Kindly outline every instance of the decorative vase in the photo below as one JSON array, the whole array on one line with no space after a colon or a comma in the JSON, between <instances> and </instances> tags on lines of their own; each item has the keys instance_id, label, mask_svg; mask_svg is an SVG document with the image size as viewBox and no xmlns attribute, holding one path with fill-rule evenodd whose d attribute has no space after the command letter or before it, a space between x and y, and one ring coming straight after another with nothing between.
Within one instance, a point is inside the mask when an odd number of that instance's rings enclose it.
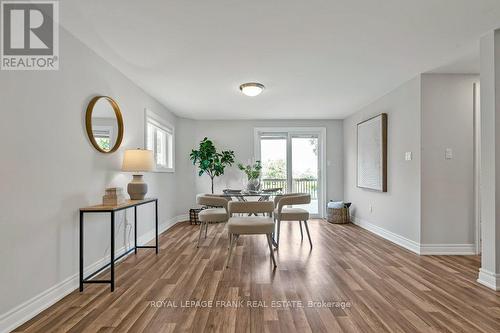
<instances>
[{"instance_id":1,"label":"decorative vase","mask_svg":"<svg viewBox=\"0 0 500 333\"><path fill-rule=\"evenodd\" d=\"M258 179L249 179L247 185L247 191L259 191L260 189L260 179L256 178Z\"/></svg>"},{"instance_id":2,"label":"decorative vase","mask_svg":"<svg viewBox=\"0 0 500 333\"><path fill-rule=\"evenodd\" d=\"M143 175L133 175L133 177L132 181L128 184L127 188L129 196L130 196L131 200L142 200L144 199L147 192L148 188L147 184L145 183L143 179Z\"/></svg>"}]
</instances>

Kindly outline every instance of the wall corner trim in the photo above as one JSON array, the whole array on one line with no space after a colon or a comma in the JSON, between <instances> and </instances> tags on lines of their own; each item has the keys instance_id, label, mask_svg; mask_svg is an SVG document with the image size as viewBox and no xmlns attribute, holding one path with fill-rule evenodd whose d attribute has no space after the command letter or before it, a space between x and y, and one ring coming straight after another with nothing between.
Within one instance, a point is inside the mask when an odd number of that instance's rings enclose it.
<instances>
[{"instance_id":1,"label":"wall corner trim","mask_svg":"<svg viewBox=\"0 0 500 333\"><path fill-rule=\"evenodd\" d=\"M41 312L54 304L72 292L78 289L79 283L79 272L69 277L57 284L21 304L9 311L0 315L0 333L9 332L34 317ZM164 232L176 224L180 222L189 220L189 216L186 214L173 217L159 225L159 234ZM109 258L105 257L92 264L88 265L85 269L85 273L88 274L101 267L109 261ZM146 243L154 239L154 229L138 238L138 242L142 244ZM123 254L127 249L124 246L116 251L116 256ZM119 260L121 261L128 257L128 255ZM129 255L133 253L132 251Z\"/></svg>"},{"instance_id":2,"label":"wall corner trim","mask_svg":"<svg viewBox=\"0 0 500 333\"><path fill-rule=\"evenodd\" d=\"M496 274L487 270L480 268L479 271L479 275L477 281L478 283L483 285L491 289L496 291L500 291L500 274Z\"/></svg>"}]
</instances>

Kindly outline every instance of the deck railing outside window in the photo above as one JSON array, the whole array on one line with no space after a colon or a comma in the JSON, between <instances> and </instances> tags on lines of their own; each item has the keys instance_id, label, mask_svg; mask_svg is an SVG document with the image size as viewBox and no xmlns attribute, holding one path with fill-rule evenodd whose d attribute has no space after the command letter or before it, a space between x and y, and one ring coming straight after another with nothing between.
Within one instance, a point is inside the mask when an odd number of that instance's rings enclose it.
<instances>
[{"instance_id":1,"label":"deck railing outside window","mask_svg":"<svg viewBox=\"0 0 500 333\"><path fill-rule=\"evenodd\" d=\"M266 178L261 180L261 184L263 189L277 188L282 188L284 193L290 192L309 193L311 196L312 201L317 199L318 181L317 179L309 178L298 178L292 179L292 184L293 188L292 191L287 190L287 179L274 179Z\"/></svg>"}]
</instances>

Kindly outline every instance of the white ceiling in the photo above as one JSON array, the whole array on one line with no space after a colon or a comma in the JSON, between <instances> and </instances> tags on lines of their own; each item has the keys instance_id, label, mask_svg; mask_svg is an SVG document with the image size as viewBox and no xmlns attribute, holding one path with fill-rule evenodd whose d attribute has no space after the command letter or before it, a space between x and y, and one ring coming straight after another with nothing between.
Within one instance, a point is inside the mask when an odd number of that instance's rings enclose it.
<instances>
[{"instance_id":1,"label":"white ceiling","mask_svg":"<svg viewBox=\"0 0 500 333\"><path fill-rule=\"evenodd\" d=\"M462 73L471 74L478 74L480 71L480 62L479 45L479 41L471 44L469 49L465 49L461 52L452 60L427 72L430 73L439 73L464 74Z\"/></svg>"},{"instance_id":2,"label":"white ceiling","mask_svg":"<svg viewBox=\"0 0 500 333\"><path fill-rule=\"evenodd\" d=\"M191 0L105 0L65 0L60 3L60 18L62 25L176 114L195 119L230 119L343 118L420 73L430 71L477 72L477 41L482 34L500 26L500 1L496 0L230 0L195 1ZM263 94L253 98L242 95L238 90L240 83L257 80L267 86Z\"/></svg>"}]
</instances>

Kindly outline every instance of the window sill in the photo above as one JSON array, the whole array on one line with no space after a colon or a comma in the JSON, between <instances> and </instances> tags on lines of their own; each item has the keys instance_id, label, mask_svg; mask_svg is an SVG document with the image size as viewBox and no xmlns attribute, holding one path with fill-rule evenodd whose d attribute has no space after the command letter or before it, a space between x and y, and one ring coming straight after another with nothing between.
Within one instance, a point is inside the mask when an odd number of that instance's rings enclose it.
<instances>
[{"instance_id":1,"label":"window sill","mask_svg":"<svg viewBox=\"0 0 500 333\"><path fill-rule=\"evenodd\" d=\"M173 168L165 168L163 169L155 169L151 172L156 173L175 173L175 169Z\"/></svg>"}]
</instances>

